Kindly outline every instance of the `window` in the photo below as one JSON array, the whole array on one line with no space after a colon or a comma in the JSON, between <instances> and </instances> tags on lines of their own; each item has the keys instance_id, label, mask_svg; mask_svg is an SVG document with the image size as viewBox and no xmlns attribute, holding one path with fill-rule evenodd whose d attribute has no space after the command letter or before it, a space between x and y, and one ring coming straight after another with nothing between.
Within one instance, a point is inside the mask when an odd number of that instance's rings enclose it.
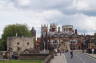
<instances>
[{"instance_id":1,"label":"window","mask_svg":"<svg viewBox=\"0 0 96 63\"><path fill-rule=\"evenodd\" d=\"M27 45L29 45L29 42L27 42Z\"/></svg>"},{"instance_id":2,"label":"window","mask_svg":"<svg viewBox=\"0 0 96 63\"><path fill-rule=\"evenodd\" d=\"M17 51L20 51L22 49L19 47L17 47Z\"/></svg>"},{"instance_id":3,"label":"window","mask_svg":"<svg viewBox=\"0 0 96 63\"><path fill-rule=\"evenodd\" d=\"M18 45L21 43L17 42L17 46Z\"/></svg>"}]
</instances>

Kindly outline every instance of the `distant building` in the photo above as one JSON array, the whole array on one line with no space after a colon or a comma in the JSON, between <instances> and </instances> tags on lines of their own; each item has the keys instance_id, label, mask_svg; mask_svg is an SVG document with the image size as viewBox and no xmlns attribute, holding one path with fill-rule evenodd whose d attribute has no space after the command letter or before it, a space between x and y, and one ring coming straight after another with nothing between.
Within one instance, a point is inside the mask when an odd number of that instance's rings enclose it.
<instances>
[{"instance_id":1,"label":"distant building","mask_svg":"<svg viewBox=\"0 0 96 63\"><path fill-rule=\"evenodd\" d=\"M84 40L82 39L82 41L80 41L80 38L83 38L78 35L78 32L77 29L74 29L73 25L63 25L61 29L59 26L56 25L56 24L50 24L50 28L48 28L48 25L43 25L41 26L41 39L43 43L45 42L47 45L45 46L50 47L52 48L55 49L55 48L68 49L69 47L67 45L69 45L71 43L73 44L74 49L77 49L83 47L81 46L81 42ZM84 37L83 37L84 38ZM78 44L78 45L77 45Z\"/></svg>"},{"instance_id":2,"label":"distant building","mask_svg":"<svg viewBox=\"0 0 96 63\"><path fill-rule=\"evenodd\" d=\"M74 34L74 30L72 25L65 25L63 26L62 27L62 32L66 34L70 34L70 35Z\"/></svg>"},{"instance_id":3,"label":"distant building","mask_svg":"<svg viewBox=\"0 0 96 63\"><path fill-rule=\"evenodd\" d=\"M30 49L34 48L34 40L33 39L35 38L31 37L8 37L7 42L7 52L9 50L15 52L24 52L22 51Z\"/></svg>"},{"instance_id":4,"label":"distant building","mask_svg":"<svg viewBox=\"0 0 96 63\"><path fill-rule=\"evenodd\" d=\"M96 41L93 35L86 35L86 43L87 49L92 49L92 48L96 49Z\"/></svg>"}]
</instances>

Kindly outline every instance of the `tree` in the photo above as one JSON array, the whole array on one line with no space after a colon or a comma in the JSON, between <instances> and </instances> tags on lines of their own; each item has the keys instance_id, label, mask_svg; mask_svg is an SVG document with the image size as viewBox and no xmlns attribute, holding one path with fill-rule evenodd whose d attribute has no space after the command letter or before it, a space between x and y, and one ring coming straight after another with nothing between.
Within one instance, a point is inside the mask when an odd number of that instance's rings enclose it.
<instances>
[{"instance_id":1,"label":"tree","mask_svg":"<svg viewBox=\"0 0 96 63\"><path fill-rule=\"evenodd\" d=\"M3 50L4 50L4 45L1 45L4 43L2 39L0 39L0 51Z\"/></svg>"},{"instance_id":2,"label":"tree","mask_svg":"<svg viewBox=\"0 0 96 63\"><path fill-rule=\"evenodd\" d=\"M7 45L7 38L9 37L13 37L17 35L17 37L23 37L21 36L27 37L31 37L32 35L30 31L28 29L26 25L18 24L12 24L14 25L9 25L5 27L2 35L2 40L1 38L0 43L1 47L0 45L1 49L2 50L6 50L7 46L6 43Z\"/></svg>"}]
</instances>

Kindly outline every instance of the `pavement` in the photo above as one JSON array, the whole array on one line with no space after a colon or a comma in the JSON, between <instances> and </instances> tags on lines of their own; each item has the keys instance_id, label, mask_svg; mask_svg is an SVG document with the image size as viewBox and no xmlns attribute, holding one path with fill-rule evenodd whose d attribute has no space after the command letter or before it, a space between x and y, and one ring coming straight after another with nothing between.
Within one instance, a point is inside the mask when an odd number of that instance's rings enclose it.
<instances>
[{"instance_id":1,"label":"pavement","mask_svg":"<svg viewBox=\"0 0 96 63\"><path fill-rule=\"evenodd\" d=\"M71 60L70 55L69 53L65 53L65 57L67 58L67 63L96 63L96 59L93 58L88 55L84 54L85 53L80 53L74 52L74 56Z\"/></svg>"},{"instance_id":2,"label":"pavement","mask_svg":"<svg viewBox=\"0 0 96 63\"><path fill-rule=\"evenodd\" d=\"M96 59L96 54L88 54L88 53L86 54Z\"/></svg>"},{"instance_id":3,"label":"pavement","mask_svg":"<svg viewBox=\"0 0 96 63\"><path fill-rule=\"evenodd\" d=\"M61 54L61 56L58 52L57 56L54 56L54 57L51 61L50 63L67 63L66 59L64 54Z\"/></svg>"},{"instance_id":4,"label":"pavement","mask_svg":"<svg viewBox=\"0 0 96 63\"><path fill-rule=\"evenodd\" d=\"M73 58L70 58L70 53L69 52L67 53L62 53L61 57L60 54L56 54L58 55L56 56L52 59L50 63L96 63L96 58L91 58L93 57L88 54L82 53L80 53L75 51L73 52L74 56ZM94 56L94 55L93 54L93 56Z\"/></svg>"}]
</instances>

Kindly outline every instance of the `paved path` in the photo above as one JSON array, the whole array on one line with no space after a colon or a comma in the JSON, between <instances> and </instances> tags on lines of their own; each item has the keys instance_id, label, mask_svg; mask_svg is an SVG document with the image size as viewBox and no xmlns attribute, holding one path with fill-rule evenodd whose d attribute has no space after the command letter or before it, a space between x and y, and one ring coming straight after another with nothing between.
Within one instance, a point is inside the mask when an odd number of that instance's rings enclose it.
<instances>
[{"instance_id":1,"label":"paved path","mask_svg":"<svg viewBox=\"0 0 96 63\"><path fill-rule=\"evenodd\" d=\"M75 52L74 51L74 56L71 60L69 52L67 53L65 53L60 56L60 54L59 54L52 59L50 63L96 63L96 59L91 57L88 55L83 53Z\"/></svg>"},{"instance_id":2,"label":"paved path","mask_svg":"<svg viewBox=\"0 0 96 63\"><path fill-rule=\"evenodd\" d=\"M96 54L87 54L94 58L96 58Z\"/></svg>"},{"instance_id":3,"label":"paved path","mask_svg":"<svg viewBox=\"0 0 96 63\"><path fill-rule=\"evenodd\" d=\"M65 53L65 56L67 60L67 63L96 63L96 59L93 58L88 55L81 53L74 52L74 56L71 60L70 55L69 53Z\"/></svg>"},{"instance_id":4,"label":"paved path","mask_svg":"<svg viewBox=\"0 0 96 63\"><path fill-rule=\"evenodd\" d=\"M67 63L66 60L65 55L63 54L60 55L58 52L57 56L56 56L52 59L50 63Z\"/></svg>"}]
</instances>

